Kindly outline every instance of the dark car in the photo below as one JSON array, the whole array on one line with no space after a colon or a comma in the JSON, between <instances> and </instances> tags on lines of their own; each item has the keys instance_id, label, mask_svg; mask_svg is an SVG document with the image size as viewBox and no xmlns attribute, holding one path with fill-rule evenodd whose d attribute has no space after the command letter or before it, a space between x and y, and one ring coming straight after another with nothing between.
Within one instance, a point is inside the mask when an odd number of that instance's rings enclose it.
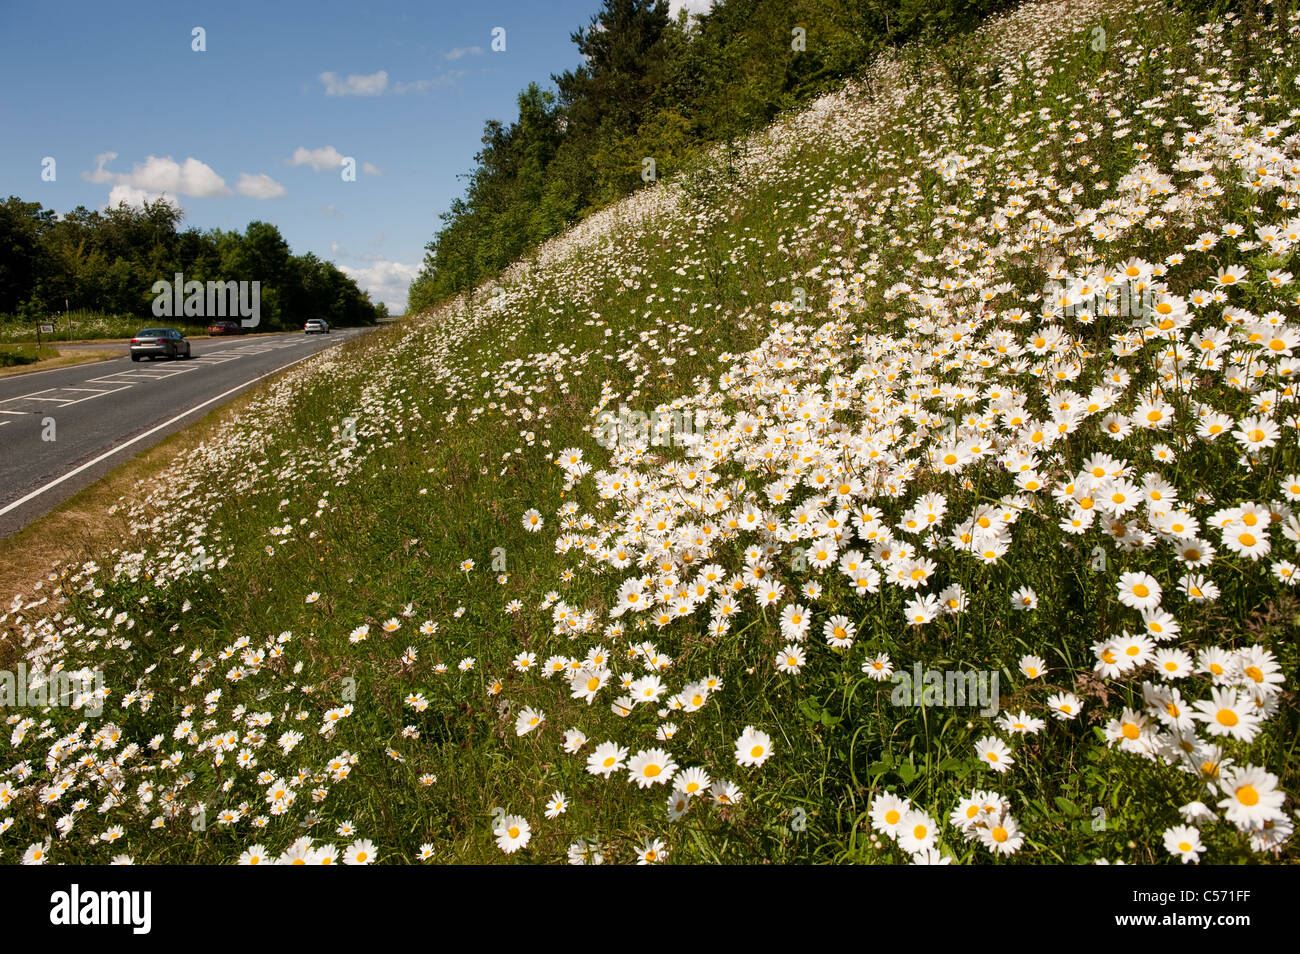
<instances>
[{"instance_id":1,"label":"dark car","mask_svg":"<svg viewBox=\"0 0 1300 954\"><path fill-rule=\"evenodd\" d=\"M207 329L207 335L212 336L237 335L244 333L244 328L239 322L231 321L214 321Z\"/></svg>"},{"instance_id":2,"label":"dark car","mask_svg":"<svg viewBox=\"0 0 1300 954\"><path fill-rule=\"evenodd\" d=\"M192 357L190 344L180 332L171 328L149 328L141 331L131 339L130 352L132 361L138 361L146 355L152 359L159 357L188 359Z\"/></svg>"}]
</instances>

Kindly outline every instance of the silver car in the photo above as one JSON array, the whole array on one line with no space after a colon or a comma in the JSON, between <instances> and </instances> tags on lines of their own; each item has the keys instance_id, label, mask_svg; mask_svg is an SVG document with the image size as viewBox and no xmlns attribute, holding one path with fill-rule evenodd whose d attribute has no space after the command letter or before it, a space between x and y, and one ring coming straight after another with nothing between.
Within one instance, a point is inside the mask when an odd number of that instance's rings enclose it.
<instances>
[{"instance_id":1,"label":"silver car","mask_svg":"<svg viewBox=\"0 0 1300 954\"><path fill-rule=\"evenodd\" d=\"M171 328L149 328L141 331L131 339L130 352L132 361L137 362L147 355L151 360L160 357L188 359L192 357L190 344L180 332Z\"/></svg>"},{"instance_id":2,"label":"silver car","mask_svg":"<svg viewBox=\"0 0 1300 954\"><path fill-rule=\"evenodd\" d=\"M309 319L304 326L304 330L306 334L322 333L329 334L330 330L328 323L322 319Z\"/></svg>"}]
</instances>

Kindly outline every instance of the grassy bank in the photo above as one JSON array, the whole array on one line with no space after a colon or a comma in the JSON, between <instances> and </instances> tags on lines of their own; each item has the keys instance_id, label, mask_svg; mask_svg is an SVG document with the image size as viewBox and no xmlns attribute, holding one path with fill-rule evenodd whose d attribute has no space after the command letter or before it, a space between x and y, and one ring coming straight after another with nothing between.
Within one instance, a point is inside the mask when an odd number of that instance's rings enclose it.
<instances>
[{"instance_id":1,"label":"grassy bank","mask_svg":"<svg viewBox=\"0 0 1300 954\"><path fill-rule=\"evenodd\" d=\"M22 367L58 357L59 352L54 347L39 347L35 345L21 346L14 346L0 347L0 370L15 367Z\"/></svg>"}]
</instances>

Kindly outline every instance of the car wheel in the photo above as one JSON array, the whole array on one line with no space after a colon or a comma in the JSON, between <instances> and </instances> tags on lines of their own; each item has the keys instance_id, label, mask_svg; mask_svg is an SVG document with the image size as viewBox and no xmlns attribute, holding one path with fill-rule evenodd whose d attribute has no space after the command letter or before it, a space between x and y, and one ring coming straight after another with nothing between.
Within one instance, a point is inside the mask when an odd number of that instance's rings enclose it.
<instances>
[{"instance_id":1,"label":"car wheel","mask_svg":"<svg viewBox=\"0 0 1300 954\"><path fill-rule=\"evenodd\" d=\"M139 362L141 356L137 354L132 354L130 357L133 362Z\"/></svg>"}]
</instances>

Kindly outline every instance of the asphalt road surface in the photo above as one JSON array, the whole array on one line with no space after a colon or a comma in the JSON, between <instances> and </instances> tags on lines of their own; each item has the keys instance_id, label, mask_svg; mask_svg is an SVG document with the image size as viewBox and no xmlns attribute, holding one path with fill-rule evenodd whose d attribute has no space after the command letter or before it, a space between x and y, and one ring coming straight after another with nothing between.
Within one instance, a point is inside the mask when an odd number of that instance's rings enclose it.
<instances>
[{"instance_id":1,"label":"asphalt road surface","mask_svg":"<svg viewBox=\"0 0 1300 954\"><path fill-rule=\"evenodd\" d=\"M191 341L193 359L131 361L124 343L121 358L79 366L0 378L0 538L12 534L124 462L185 427L258 380L325 348L350 340L370 329L335 329L328 335L287 334L283 335Z\"/></svg>"}]
</instances>

